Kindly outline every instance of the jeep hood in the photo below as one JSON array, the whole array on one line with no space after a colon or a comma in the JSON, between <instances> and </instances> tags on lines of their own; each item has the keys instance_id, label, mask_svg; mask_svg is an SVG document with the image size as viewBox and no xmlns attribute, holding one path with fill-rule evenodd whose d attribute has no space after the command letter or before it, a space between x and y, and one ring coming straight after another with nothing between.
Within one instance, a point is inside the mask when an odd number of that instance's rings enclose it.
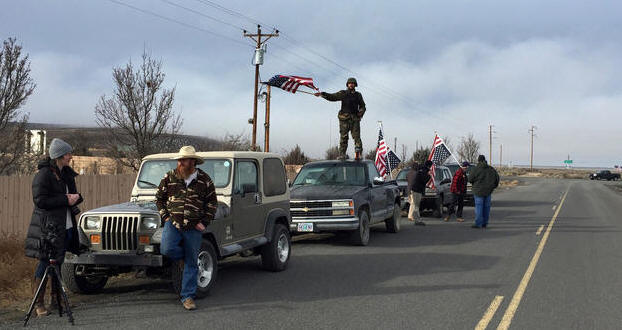
<instances>
[{"instance_id":1,"label":"jeep hood","mask_svg":"<svg viewBox=\"0 0 622 330\"><path fill-rule=\"evenodd\" d=\"M84 213L151 213L158 214L156 205L152 202L128 202L126 203L116 204L102 207L90 210Z\"/></svg>"},{"instance_id":2,"label":"jeep hood","mask_svg":"<svg viewBox=\"0 0 622 330\"><path fill-rule=\"evenodd\" d=\"M360 186L348 186L326 185L301 185L297 186L292 186L290 190L290 200L321 200L344 199L351 199L358 192L366 189L366 187Z\"/></svg>"}]
</instances>

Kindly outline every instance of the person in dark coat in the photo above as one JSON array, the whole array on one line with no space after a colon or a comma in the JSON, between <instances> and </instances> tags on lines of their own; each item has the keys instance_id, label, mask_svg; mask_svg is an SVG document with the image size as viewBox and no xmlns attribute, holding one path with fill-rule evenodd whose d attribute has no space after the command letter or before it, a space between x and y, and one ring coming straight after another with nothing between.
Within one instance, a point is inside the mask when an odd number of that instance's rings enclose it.
<instances>
[{"instance_id":1,"label":"person in dark coat","mask_svg":"<svg viewBox=\"0 0 622 330\"><path fill-rule=\"evenodd\" d=\"M426 160L422 167L420 166L415 175L413 183L411 187L411 192L409 201L410 205L409 213L408 217L410 221L414 221L414 224L417 225L424 226L425 224L421 219L420 212L419 210L422 197L424 196L427 183L430 181L431 177L429 173L430 169L433 164L431 160Z\"/></svg>"},{"instance_id":2,"label":"person in dark coat","mask_svg":"<svg viewBox=\"0 0 622 330\"><path fill-rule=\"evenodd\" d=\"M491 205L491 195L495 188L497 188L499 184L499 176L496 170L488 164L484 155L479 155L477 166L472 169L469 176L469 180L472 184L472 191L474 196L475 206L475 224L471 226L474 228L486 228L488 223Z\"/></svg>"},{"instance_id":3,"label":"person in dark coat","mask_svg":"<svg viewBox=\"0 0 622 330\"><path fill-rule=\"evenodd\" d=\"M466 172L470 164L464 160L461 164L457 171L455 172L450 189L453 196L453 200L448 209L448 213L444 220L444 221L448 221L453 213L456 213L457 221L462 223L464 220L462 215L463 213L464 200L467 189L467 176ZM456 205L457 207L457 213L456 210Z\"/></svg>"},{"instance_id":4,"label":"person in dark coat","mask_svg":"<svg viewBox=\"0 0 622 330\"><path fill-rule=\"evenodd\" d=\"M82 197L77 191L75 178L78 174L69 166L72 156L72 147L61 139L53 139L49 148L49 156L39 162L37 172L32 183L32 191L34 208L25 243L25 255L39 260L34 276L33 289L33 294L41 282L46 268L49 264L47 250L53 251L52 258L57 260L59 267L64 260L66 250L78 255L79 249L79 240L75 216L81 212L76 205L82 202ZM43 287L44 291L36 302L36 312L38 316L48 315L49 313L44 304L45 282ZM50 237L57 237L53 242L48 242ZM52 305L56 302L55 296L52 296Z\"/></svg>"}]
</instances>

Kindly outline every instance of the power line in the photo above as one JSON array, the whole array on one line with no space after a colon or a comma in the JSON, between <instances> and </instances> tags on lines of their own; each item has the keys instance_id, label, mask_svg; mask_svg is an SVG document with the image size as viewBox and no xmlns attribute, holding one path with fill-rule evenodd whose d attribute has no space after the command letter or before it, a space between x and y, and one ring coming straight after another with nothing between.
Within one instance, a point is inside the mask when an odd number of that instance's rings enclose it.
<instances>
[{"instance_id":1,"label":"power line","mask_svg":"<svg viewBox=\"0 0 622 330\"><path fill-rule=\"evenodd\" d=\"M210 19L219 23L232 27L237 30L246 30L243 28L235 25L220 19L214 17L195 10L167 0L160 0L172 6L174 6L203 17L206 18Z\"/></svg>"},{"instance_id":2,"label":"power line","mask_svg":"<svg viewBox=\"0 0 622 330\"><path fill-rule=\"evenodd\" d=\"M228 40L228 41L243 45L247 47L253 47L245 42L231 38L213 31L190 24L168 17L157 13L134 6L117 0L108 0L108 1L134 10L142 13L157 17L164 20L171 22L196 30L206 33Z\"/></svg>"}]
</instances>

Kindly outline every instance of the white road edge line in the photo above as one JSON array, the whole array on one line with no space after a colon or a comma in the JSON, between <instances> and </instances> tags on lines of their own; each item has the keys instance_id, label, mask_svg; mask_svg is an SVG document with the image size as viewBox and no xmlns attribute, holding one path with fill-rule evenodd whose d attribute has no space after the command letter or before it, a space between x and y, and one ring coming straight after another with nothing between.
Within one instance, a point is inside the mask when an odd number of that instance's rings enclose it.
<instances>
[{"instance_id":1,"label":"white road edge line","mask_svg":"<svg viewBox=\"0 0 622 330\"><path fill-rule=\"evenodd\" d=\"M541 225L538 229L536 233L537 236L539 236L544 228L544 225Z\"/></svg>"},{"instance_id":2,"label":"white road edge line","mask_svg":"<svg viewBox=\"0 0 622 330\"><path fill-rule=\"evenodd\" d=\"M509 305L506 310L501 321L496 330L508 330L517 310L538 262L551 231L566 198L570 187L568 187L555 213L550 221L546 230L531 261L512 298Z\"/></svg>"},{"instance_id":3,"label":"white road edge line","mask_svg":"<svg viewBox=\"0 0 622 330\"><path fill-rule=\"evenodd\" d=\"M503 296L495 296L495 297L481 319L475 327L475 330L485 330L491 320L494 316L497 310L504 298Z\"/></svg>"}]
</instances>

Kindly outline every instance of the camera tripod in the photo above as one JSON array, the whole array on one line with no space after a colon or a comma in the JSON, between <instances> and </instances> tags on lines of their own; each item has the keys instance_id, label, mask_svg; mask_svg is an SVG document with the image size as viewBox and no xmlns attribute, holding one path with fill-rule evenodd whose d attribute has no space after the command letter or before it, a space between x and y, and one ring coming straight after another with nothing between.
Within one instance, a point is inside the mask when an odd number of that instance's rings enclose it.
<instances>
[{"instance_id":1,"label":"camera tripod","mask_svg":"<svg viewBox=\"0 0 622 330\"><path fill-rule=\"evenodd\" d=\"M24 321L24 327L27 325L35 306L37 300L42 293L42 288L46 285L48 276L52 282L51 287L55 294L59 311L59 317L63 317L63 304L70 323L74 326L74 319L70 307L69 301L62 282L56 259L50 258L49 260L49 264L46 269L43 277L34 297ZM61 301L61 296L62 298L62 304Z\"/></svg>"}]
</instances>

